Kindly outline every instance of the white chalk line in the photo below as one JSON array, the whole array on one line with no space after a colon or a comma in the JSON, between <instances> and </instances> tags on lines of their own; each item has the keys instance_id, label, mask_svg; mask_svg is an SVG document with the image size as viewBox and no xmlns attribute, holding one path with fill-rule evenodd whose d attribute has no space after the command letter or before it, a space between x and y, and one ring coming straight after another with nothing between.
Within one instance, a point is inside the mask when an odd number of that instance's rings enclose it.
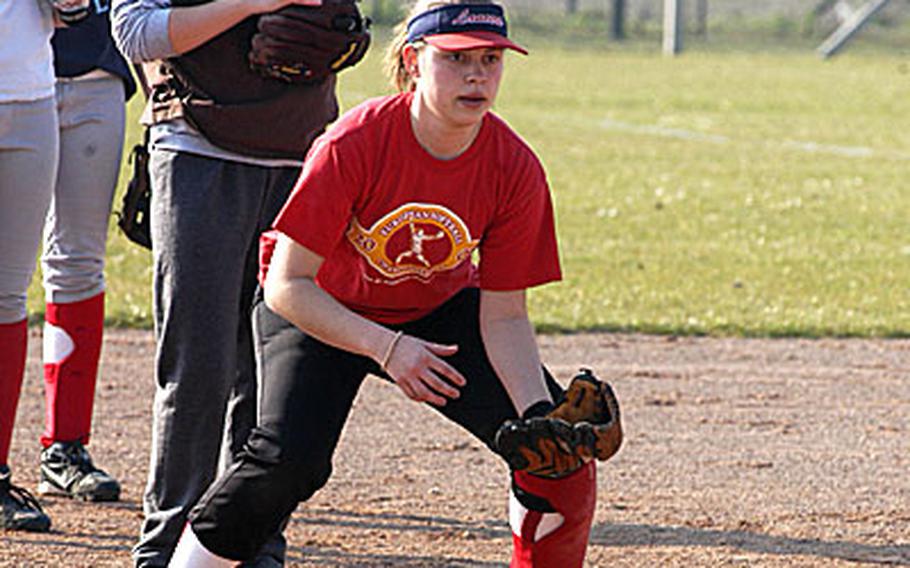
<instances>
[{"instance_id":1,"label":"white chalk line","mask_svg":"<svg viewBox=\"0 0 910 568\"><path fill-rule=\"evenodd\" d=\"M643 125L609 119L605 119L600 123L603 129L675 139L708 143L720 145L739 143L758 143L751 140L737 140L726 136L710 134L685 129L665 127L657 125ZM766 140L761 142L766 145L784 149L816 154L823 154L853 158L868 158L879 157L898 160L910 160L910 154L893 150L879 150L862 146L847 146L817 143L818 142L789 140L779 141Z\"/></svg>"}]
</instances>

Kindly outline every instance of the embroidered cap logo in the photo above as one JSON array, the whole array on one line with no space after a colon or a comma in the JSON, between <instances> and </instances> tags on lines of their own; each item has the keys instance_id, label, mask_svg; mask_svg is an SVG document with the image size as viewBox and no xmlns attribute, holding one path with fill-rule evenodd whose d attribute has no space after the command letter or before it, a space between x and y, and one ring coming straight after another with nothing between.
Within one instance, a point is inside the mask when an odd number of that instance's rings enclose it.
<instances>
[{"instance_id":1,"label":"embroidered cap logo","mask_svg":"<svg viewBox=\"0 0 910 568\"><path fill-rule=\"evenodd\" d=\"M459 15L452 19L451 24L457 26L480 24L489 25L501 28L505 28L505 22L503 18L495 14L471 13L470 8L465 8Z\"/></svg>"}]
</instances>

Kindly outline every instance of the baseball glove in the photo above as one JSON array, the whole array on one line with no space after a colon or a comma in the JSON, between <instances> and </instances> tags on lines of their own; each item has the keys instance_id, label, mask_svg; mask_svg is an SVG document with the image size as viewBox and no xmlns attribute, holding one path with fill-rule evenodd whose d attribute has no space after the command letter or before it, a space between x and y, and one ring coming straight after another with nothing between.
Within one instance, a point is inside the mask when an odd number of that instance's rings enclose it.
<instances>
[{"instance_id":1,"label":"baseball glove","mask_svg":"<svg viewBox=\"0 0 910 568\"><path fill-rule=\"evenodd\" d=\"M289 5L276 12L261 16L258 21L258 32L253 36L248 57L251 68L262 76L290 83L307 83L320 81L332 74L354 65L363 58L370 44L369 19L362 17L354 0L325 0L321 6Z\"/></svg>"},{"instance_id":2,"label":"baseball glove","mask_svg":"<svg viewBox=\"0 0 910 568\"><path fill-rule=\"evenodd\" d=\"M543 477L558 478L568 475L594 459L605 461L618 451L623 438L618 401L610 385L597 379L589 369L583 369L573 379L563 396L555 405L536 413L533 406L529 417L528 413L520 419L507 421L499 429L495 438L496 447L512 468Z\"/></svg>"},{"instance_id":3,"label":"baseball glove","mask_svg":"<svg viewBox=\"0 0 910 568\"><path fill-rule=\"evenodd\" d=\"M118 226L129 240L147 249L151 249L150 218L151 184L148 167L149 157L147 146L148 142L146 131L146 138L144 142L135 145L130 156L133 167L133 174L128 184L122 200L121 209L118 213Z\"/></svg>"}]
</instances>

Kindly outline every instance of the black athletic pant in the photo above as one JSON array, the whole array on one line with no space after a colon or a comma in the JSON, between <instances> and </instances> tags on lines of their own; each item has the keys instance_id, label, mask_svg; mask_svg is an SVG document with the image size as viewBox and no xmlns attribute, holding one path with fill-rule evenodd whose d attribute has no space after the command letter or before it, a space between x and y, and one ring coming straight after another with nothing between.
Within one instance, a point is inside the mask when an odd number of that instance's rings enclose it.
<instances>
[{"instance_id":1,"label":"black athletic pant","mask_svg":"<svg viewBox=\"0 0 910 568\"><path fill-rule=\"evenodd\" d=\"M193 530L205 547L219 556L240 560L250 559L303 500L308 499L327 482L332 470L332 456L357 392L367 373L385 376L374 361L327 345L312 338L267 308L260 298L254 309L254 326L259 358L261 393L259 424L253 431L237 463L212 484L190 516ZM516 417L516 411L488 359L481 338L479 324L479 290L465 289L424 318L395 327L410 335L441 344L458 344L458 352L446 360L468 379L458 399L450 400L441 408L429 405L473 434L492 450L495 433L503 421ZM547 384L555 398L563 390L545 369Z\"/></svg>"}]
</instances>

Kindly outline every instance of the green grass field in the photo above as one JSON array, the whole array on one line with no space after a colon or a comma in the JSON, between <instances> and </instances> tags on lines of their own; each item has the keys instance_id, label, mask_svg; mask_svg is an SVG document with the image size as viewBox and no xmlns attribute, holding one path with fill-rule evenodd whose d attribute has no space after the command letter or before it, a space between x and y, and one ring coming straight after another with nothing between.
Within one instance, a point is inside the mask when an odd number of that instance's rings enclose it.
<instances>
[{"instance_id":1,"label":"green grass field","mask_svg":"<svg viewBox=\"0 0 910 568\"><path fill-rule=\"evenodd\" d=\"M696 50L674 60L661 58L654 50L565 47L528 34L522 38L533 51L531 58L510 57L497 109L535 148L547 168L556 205L565 281L531 292L532 316L540 331L619 330L681 334L772 336L910 336L910 196L905 182L910 166L910 67L900 55L860 51L823 63L811 51L727 52ZM113 325L150 326L150 254L130 244L112 229L108 265L108 321ZM364 64L342 75L340 93L344 108L389 90L380 74L380 50L375 48ZM29 307L36 320L44 309L37 277L30 292ZM130 142L139 138L138 128L131 129ZM131 116L138 116L138 101L133 101Z\"/></svg>"}]
</instances>

